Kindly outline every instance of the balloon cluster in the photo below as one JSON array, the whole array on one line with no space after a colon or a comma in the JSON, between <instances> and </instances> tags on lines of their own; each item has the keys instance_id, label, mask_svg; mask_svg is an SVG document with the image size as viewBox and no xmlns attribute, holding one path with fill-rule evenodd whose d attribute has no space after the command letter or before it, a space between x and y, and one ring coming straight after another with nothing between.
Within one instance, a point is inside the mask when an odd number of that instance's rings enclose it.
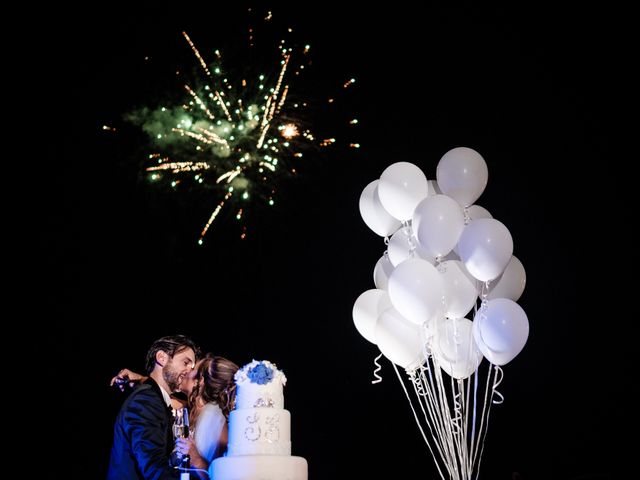
<instances>
[{"instance_id":1,"label":"balloon cluster","mask_svg":"<svg viewBox=\"0 0 640 480\"><path fill-rule=\"evenodd\" d=\"M381 353L395 364L412 372L429 359L454 379L465 379L476 371L483 358L498 366L508 363L522 350L528 338L529 324L524 310L516 303L524 290L526 277L523 265L513 254L513 239L507 227L475 202L484 191L488 181L488 168L482 156L473 149L458 146L444 154L437 165L436 181L429 180L418 166L407 162L397 162L387 167L378 179L368 184L361 193L358 206L364 222L376 234L385 238L386 250L376 264L373 273L375 287L362 293L354 303L353 319L358 332L367 340L377 345Z\"/></svg>"}]
</instances>

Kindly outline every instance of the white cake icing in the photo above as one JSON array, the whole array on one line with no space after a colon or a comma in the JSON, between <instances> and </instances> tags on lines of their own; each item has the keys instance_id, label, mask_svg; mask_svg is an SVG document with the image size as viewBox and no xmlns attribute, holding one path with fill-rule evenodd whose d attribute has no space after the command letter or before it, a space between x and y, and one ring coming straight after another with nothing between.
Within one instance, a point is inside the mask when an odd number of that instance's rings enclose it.
<instances>
[{"instance_id":1,"label":"white cake icing","mask_svg":"<svg viewBox=\"0 0 640 480\"><path fill-rule=\"evenodd\" d=\"M286 376L270 362L266 361L259 362L254 360L235 373L236 389L236 409L246 409L264 407L280 409L284 409L284 402L283 387L286 383Z\"/></svg>"},{"instance_id":2,"label":"white cake icing","mask_svg":"<svg viewBox=\"0 0 640 480\"><path fill-rule=\"evenodd\" d=\"M221 457L213 461L210 471L210 478L217 480L308 480L308 467L306 459L296 456L228 456L226 457Z\"/></svg>"},{"instance_id":3,"label":"white cake icing","mask_svg":"<svg viewBox=\"0 0 640 480\"><path fill-rule=\"evenodd\" d=\"M238 371L235 376L236 386L236 405L229 417L229 442L226 456L215 459L209 467L210 478L217 480L307 480L308 468L306 458L291 456L290 425L290 412L284 409L283 387L286 383L286 376L271 362L254 360Z\"/></svg>"},{"instance_id":4,"label":"white cake icing","mask_svg":"<svg viewBox=\"0 0 640 480\"><path fill-rule=\"evenodd\" d=\"M290 431L290 413L284 409L262 408L233 410L230 414L229 421L229 436L228 455L291 455Z\"/></svg>"}]
</instances>

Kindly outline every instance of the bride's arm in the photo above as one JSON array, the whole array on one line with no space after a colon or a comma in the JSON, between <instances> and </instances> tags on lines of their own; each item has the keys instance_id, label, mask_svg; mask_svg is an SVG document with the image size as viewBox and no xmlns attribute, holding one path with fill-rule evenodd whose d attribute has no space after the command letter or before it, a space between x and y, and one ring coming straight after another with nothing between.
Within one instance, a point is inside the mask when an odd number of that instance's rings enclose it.
<instances>
[{"instance_id":1,"label":"bride's arm","mask_svg":"<svg viewBox=\"0 0 640 480\"><path fill-rule=\"evenodd\" d=\"M125 368L119 371L117 375L112 378L110 382L110 386L116 385L123 392L126 386L132 387L140 383L144 383L148 378L148 376L145 376Z\"/></svg>"}]
</instances>

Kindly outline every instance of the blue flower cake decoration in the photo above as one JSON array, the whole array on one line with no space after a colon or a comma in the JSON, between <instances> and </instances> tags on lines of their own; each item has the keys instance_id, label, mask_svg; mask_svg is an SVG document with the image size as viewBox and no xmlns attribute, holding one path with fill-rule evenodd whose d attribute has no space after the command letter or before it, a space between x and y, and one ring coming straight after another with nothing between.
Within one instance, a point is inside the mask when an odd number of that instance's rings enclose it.
<instances>
[{"instance_id":1,"label":"blue flower cake decoration","mask_svg":"<svg viewBox=\"0 0 640 480\"><path fill-rule=\"evenodd\" d=\"M272 368L268 366L264 362L260 362L248 371L247 376L251 382L263 385L270 382L273 378L274 373Z\"/></svg>"},{"instance_id":2,"label":"blue flower cake decoration","mask_svg":"<svg viewBox=\"0 0 640 480\"><path fill-rule=\"evenodd\" d=\"M266 360L259 361L254 360L236 372L235 377L237 388L236 408L240 409L245 408L284 408L283 386L286 384L286 378L283 372L277 368L275 364Z\"/></svg>"}]
</instances>

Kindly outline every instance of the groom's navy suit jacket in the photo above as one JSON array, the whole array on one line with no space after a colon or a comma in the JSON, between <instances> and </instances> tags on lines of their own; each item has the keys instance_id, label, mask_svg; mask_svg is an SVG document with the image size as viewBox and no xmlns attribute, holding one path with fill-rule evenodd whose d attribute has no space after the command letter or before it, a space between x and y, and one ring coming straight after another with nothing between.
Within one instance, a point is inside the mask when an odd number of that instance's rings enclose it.
<instances>
[{"instance_id":1,"label":"groom's navy suit jacket","mask_svg":"<svg viewBox=\"0 0 640 480\"><path fill-rule=\"evenodd\" d=\"M114 438L109 467L106 480L172 480L179 479L179 472L171 467L169 463L170 454L173 448L173 439L171 430L172 422L171 408L167 406L158 385L153 379L149 378L145 383L136 387L123 404L117 417L114 428Z\"/></svg>"}]
</instances>

